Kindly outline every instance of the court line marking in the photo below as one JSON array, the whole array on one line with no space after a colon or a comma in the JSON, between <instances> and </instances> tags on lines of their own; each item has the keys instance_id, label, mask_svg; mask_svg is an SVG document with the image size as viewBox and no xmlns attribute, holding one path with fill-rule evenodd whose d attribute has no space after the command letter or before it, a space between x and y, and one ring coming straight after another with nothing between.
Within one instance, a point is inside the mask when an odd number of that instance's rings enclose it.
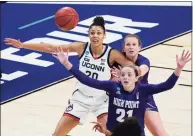
<instances>
[{"instance_id":1,"label":"court line marking","mask_svg":"<svg viewBox=\"0 0 193 136\"><path fill-rule=\"evenodd\" d=\"M166 43L162 44L162 45L171 46L179 47L183 47L185 46L171 44L164 44Z\"/></svg>"},{"instance_id":2,"label":"court line marking","mask_svg":"<svg viewBox=\"0 0 193 136\"><path fill-rule=\"evenodd\" d=\"M35 21L26 25L24 25L20 27L18 27L19 30L24 29L31 26L38 24L51 19L55 17L55 15L51 15L53 16L49 16L45 18Z\"/></svg>"},{"instance_id":3,"label":"court line marking","mask_svg":"<svg viewBox=\"0 0 193 136\"><path fill-rule=\"evenodd\" d=\"M182 84L177 84L181 86L192 87L192 85Z\"/></svg>"},{"instance_id":4,"label":"court line marking","mask_svg":"<svg viewBox=\"0 0 193 136\"><path fill-rule=\"evenodd\" d=\"M167 69L171 70L175 70L175 68L171 68L158 66L151 66L149 67L156 68ZM190 70L181 70L184 72L193 72Z\"/></svg>"}]
</instances>

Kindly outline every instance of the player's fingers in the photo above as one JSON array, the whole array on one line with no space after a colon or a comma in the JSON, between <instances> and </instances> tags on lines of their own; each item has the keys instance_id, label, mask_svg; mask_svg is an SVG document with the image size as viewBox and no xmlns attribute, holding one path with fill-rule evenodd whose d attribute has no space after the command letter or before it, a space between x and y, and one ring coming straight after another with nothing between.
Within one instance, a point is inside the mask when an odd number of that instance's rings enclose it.
<instances>
[{"instance_id":1,"label":"player's fingers","mask_svg":"<svg viewBox=\"0 0 193 136\"><path fill-rule=\"evenodd\" d=\"M184 55L185 50L184 49L181 56L183 57Z\"/></svg>"},{"instance_id":2,"label":"player's fingers","mask_svg":"<svg viewBox=\"0 0 193 136\"><path fill-rule=\"evenodd\" d=\"M187 62L191 60L191 57L186 61Z\"/></svg>"},{"instance_id":3,"label":"player's fingers","mask_svg":"<svg viewBox=\"0 0 193 136\"><path fill-rule=\"evenodd\" d=\"M117 71L118 70L119 72L119 69L118 68L114 66L113 69Z\"/></svg>"},{"instance_id":4,"label":"player's fingers","mask_svg":"<svg viewBox=\"0 0 193 136\"><path fill-rule=\"evenodd\" d=\"M186 60L187 58L188 60L191 55L191 53L190 53L186 56Z\"/></svg>"},{"instance_id":5,"label":"player's fingers","mask_svg":"<svg viewBox=\"0 0 193 136\"><path fill-rule=\"evenodd\" d=\"M179 59L178 55L176 53L176 61L180 60Z\"/></svg>"},{"instance_id":6,"label":"player's fingers","mask_svg":"<svg viewBox=\"0 0 193 136\"><path fill-rule=\"evenodd\" d=\"M185 59L189 53L189 51L186 51L185 56L184 54Z\"/></svg>"},{"instance_id":7,"label":"player's fingers","mask_svg":"<svg viewBox=\"0 0 193 136\"><path fill-rule=\"evenodd\" d=\"M118 66L120 71L122 68L119 64Z\"/></svg>"},{"instance_id":8,"label":"player's fingers","mask_svg":"<svg viewBox=\"0 0 193 136\"><path fill-rule=\"evenodd\" d=\"M89 123L98 124L98 122L97 122L93 121Z\"/></svg>"},{"instance_id":9,"label":"player's fingers","mask_svg":"<svg viewBox=\"0 0 193 136\"><path fill-rule=\"evenodd\" d=\"M58 56L54 54L51 55L56 58L58 60L59 60Z\"/></svg>"},{"instance_id":10,"label":"player's fingers","mask_svg":"<svg viewBox=\"0 0 193 136\"><path fill-rule=\"evenodd\" d=\"M62 47L60 45L59 48L60 53L64 53Z\"/></svg>"},{"instance_id":11,"label":"player's fingers","mask_svg":"<svg viewBox=\"0 0 193 136\"><path fill-rule=\"evenodd\" d=\"M116 78L118 78L120 77L116 74L112 74L114 73L111 74Z\"/></svg>"},{"instance_id":12,"label":"player's fingers","mask_svg":"<svg viewBox=\"0 0 193 136\"><path fill-rule=\"evenodd\" d=\"M97 125L95 125L92 130L96 131L97 129Z\"/></svg>"},{"instance_id":13,"label":"player's fingers","mask_svg":"<svg viewBox=\"0 0 193 136\"><path fill-rule=\"evenodd\" d=\"M10 38L5 38L4 41L10 41Z\"/></svg>"},{"instance_id":14,"label":"player's fingers","mask_svg":"<svg viewBox=\"0 0 193 136\"><path fill-rule=\"evenodd\" d=\"M58 46L56 51L58 52L56 53L60 53L60 50Z\"/></svg>"},{"instance_id":15,"label":"player's fingers","mask_svg":"<svg viewBox=\"0 0 193 136\"><path fill-rule=\"evenodd\" d=\"M69 50L68 48L67 52L66 56L67 55L68 58Z\"/></svg>"}]
</instances>

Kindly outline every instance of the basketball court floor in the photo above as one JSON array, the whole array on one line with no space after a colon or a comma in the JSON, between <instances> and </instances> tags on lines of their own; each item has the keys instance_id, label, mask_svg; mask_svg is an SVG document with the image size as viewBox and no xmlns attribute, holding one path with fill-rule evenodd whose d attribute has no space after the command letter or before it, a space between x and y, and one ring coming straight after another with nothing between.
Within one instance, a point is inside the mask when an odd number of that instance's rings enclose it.
<instances>
[{"instance_id":1,"label":"basketball court floor","mask_svg":"<svg viewBox=\"0 0 193 136\"><path fill-rule=\"evenodd\" d=\"M67 105L68 100L74 90L74 86L77 80L75 78L71 78L64 81L49 87L37 92L18 99L2 105L1 108L1 136L51 136L55 128ZM177 84L174 88L169 91L160 94L154 95L156 102L159 108L160 114L165 128L169 135L170 136L191 136L191 87L192 89L191 76L192 73L191 68L191 61L185 67ZM140 54L144 55L150 59L151 65L149 80L150 83L158 83L166 80L174 70L176 66L175 56L178 52L179 55L184 49L191 51L191 46L192 32L187 32L172 38L166 40L142 50ZM96 121L95 117L90 113L84 125L80 125L78 126L70 132L70 135L75 136L103 136L100 133L92 131L93 126L89 121ZM147 136L151 136L147 129Z\"/></svg>"}]
</instances>

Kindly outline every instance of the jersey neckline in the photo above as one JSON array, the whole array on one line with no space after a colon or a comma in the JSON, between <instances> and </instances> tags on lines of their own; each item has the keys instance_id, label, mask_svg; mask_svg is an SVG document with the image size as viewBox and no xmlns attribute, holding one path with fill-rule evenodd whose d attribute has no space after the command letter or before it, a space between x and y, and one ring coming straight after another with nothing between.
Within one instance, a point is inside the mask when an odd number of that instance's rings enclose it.
<instances>
[{"instance_id":1,"label":"jersey neckline","mask_svg":"<svg viewBox=\"0 0 193 136\"><path fill-rule=\"evenodd\" d=\"M106 52L108 48L108 45L107 44L103 44L104 47L105 45L105 50L103 52L99 57L95 58L93 56L92 50L91 49L91 45L89 46L89 50L93 59L95 59L96 60L102 58L100 57L104 57L103 56Z\"/></svg>"}]
</instances>

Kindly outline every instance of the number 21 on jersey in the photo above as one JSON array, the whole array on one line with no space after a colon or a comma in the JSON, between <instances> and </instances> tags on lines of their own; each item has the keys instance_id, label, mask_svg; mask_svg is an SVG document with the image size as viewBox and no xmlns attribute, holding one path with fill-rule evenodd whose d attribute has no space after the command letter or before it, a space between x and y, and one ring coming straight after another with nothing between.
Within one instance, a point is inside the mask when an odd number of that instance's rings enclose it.
<instances>
[{"instance_id":1,"label":"number 21 on jersey","mask_svg":"<svg viewBox=\"0 0 193 136\"><path fill-rule=\"evenodd\" d=\"M124 120L125 115L126 115L127 113L128 117L132 117L133 113L133 110L128 110L126 113L125 109L120 109L119 107L116 111L116 114L120 114L119 115L116 120L119 122L123 122Z\"/></svg>"}]
</instances>

